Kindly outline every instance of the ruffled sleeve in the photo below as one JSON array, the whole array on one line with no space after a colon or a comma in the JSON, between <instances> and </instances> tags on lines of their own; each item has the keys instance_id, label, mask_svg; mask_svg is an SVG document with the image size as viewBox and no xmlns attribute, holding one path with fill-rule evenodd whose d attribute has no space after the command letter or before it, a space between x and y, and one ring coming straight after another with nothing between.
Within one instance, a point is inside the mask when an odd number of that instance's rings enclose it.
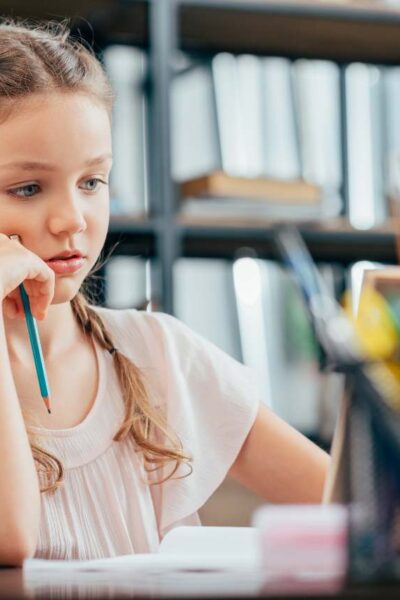
<instances>
[{"instance_id":1,"label":"ruffled sleeve","mask_svg":"<svg viewBox=\"0 0 400 600\"><path fill-rule=\"evenodd\" d=\"M110 325L115 345L140 368L152 403L163 408L170 428L179 437L185 452L191 455L193 471L188 477L176 478L188 474L188 465L182 464L174 477L159 485L152 485L150 488L160 539L172 528L181 524L192 525L200 523L197 512L221 483L235 460L255 420L261 399L254 372L225 353L177 319L164 313L139 311L134 309L114 310L102 307L96 307L100 314ZM150 477L157 479L172 471L170 462L163 472L158 471Z\"/></svg>"},{"instance_id":2,"label":"ruffled sleeve","mask_svg":"<svg viewBox=\"0 0 400 600\"><path fill-rule=\"evenodd\" d=\"M175 318L163 313L142 313L145 323L141 321L147 332L146 339L152 331L153 342L160 352L160 375L169 426L179 436L185 451L191 454L193 471L189 476L178 479L174 477L188 473L188 466L183 464L172 479L151 488L161 537L170 529L180 523L194 523L193 516L222 482L238 454L255 420L260 402L260 396L253 371L235 360Z\"/></svg>"}]
</instances>

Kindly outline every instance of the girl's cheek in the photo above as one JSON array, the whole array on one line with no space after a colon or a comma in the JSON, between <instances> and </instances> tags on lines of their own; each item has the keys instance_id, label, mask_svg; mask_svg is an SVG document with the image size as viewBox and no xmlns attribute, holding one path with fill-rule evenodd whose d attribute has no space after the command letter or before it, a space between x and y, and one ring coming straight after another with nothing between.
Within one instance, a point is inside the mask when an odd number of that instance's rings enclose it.
<instances>
[{"instance_id":1,"label":"girl's cheek","mask_svg":"<svg viewBox=\"0 0 400 600\"><path fill-rule=\"evenodd\" d=\"M0 232L9 235L17 232L22 235L25 233L28 235L32 235L34 228L43 221L43 217L37 209L34 211L26 205L22 206L16 202L12 207L5 204L0 196Z\"/></svg>"},{"instance_id":2,"label":"girl's cheek","mask_svg":"<svg viewBox=\"0 0 400 600\"><path fill-rule=\"evenodd\" d=\"M19 214L15 211L10 210L5 208L1 206L1 198L0 200L0 232L11 235L14 231L11 231L12 227L16 225L21 219Z\"/></svg>"},{"instance_id":3,"label":"girl's cheek","mask_svg":"<svg viewBox=\"0 0 400 600\"><path fill-rule=\"evenodd\" d=\"M88 218L93 218L92 222L94 226L99 232L104 230L105 234L108 230L109 222L110 215L108 203L102 203L91 217L88 216Z\"/></svg>"}]
</instances>

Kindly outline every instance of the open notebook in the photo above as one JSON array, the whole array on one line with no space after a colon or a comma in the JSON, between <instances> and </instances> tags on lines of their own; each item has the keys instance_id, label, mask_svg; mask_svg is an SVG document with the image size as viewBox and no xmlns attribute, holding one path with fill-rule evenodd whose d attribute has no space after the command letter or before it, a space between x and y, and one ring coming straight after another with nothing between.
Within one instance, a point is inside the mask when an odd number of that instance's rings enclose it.
<instances>
[{"instance_id":1,"label":"open notebook","mask_svg":"<svg viewBox=\"0 0 400 600\"><path fill-rule=\"evenodd\" d=\"M97 591L102 594L115 593L122 595L134 591L138 595L168 596L172 597L217 594L234 596L255 595L262 585L262 571L257 567L259 558L257 532L256 528L216 527L179 527L168 532L161 543L158 554L146 554L126 555L103 559L73 561L30 559L25 561L23 568L24 586L27 591L38 597L63 593L67 590L69 594L86 590L92 594Z\"/></svg>"},{"instance_id":2,"label":"open notebook","mask_svg":"<svg viewBox=\"0 0 400 600\"><path fill-rule=\"evenodd\" d=\"M259 556L257 530L252 527L217 527L182 526L173 529L167 533L160 544L158 554L141 554L123 555L105 559L61 561L57 560L29 559L24 562L24 569L28 570L53 569L59 570L72 569L79 571L98 569L111 565L122 569L144 569L148 566L150 570L154 567L158 569L164 566L183 568L197 568L214 570L229 569L245 569L257 567Z\"/></svg>"}]
</instances>

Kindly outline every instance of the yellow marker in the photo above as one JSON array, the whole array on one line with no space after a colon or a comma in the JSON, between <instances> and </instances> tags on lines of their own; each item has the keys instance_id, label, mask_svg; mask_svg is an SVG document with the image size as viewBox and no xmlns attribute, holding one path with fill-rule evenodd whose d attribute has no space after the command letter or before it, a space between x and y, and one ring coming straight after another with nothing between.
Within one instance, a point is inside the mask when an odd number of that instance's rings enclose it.
<instances>
[{"instance_id":1,"label":"yellow marker","mask_svg":"<svg viewBox=\"0 0 400 600\"><path fill-rule=\"evenodd\" d=\"M353 315L351 294L347 291L344 296L344 308L348 316L353 323L361 347L367 357L374 360L379 359L383 360L391 358L394 354L399 344L399 340L395 320L391 311L390 306L382 295L371 287L366 287L362 289L357 315Z\"/></svg>"}]
</instances>

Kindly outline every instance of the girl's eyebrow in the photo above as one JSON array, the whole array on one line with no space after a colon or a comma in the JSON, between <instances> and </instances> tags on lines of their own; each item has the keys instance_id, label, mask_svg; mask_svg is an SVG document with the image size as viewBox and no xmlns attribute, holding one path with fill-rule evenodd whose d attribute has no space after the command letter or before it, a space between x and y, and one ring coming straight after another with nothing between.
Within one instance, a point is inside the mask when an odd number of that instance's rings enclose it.
<instances>
[{"instance_id":1,"label":"girl's eyebrow","mask_svg":"<svg viewBox=\"0 0 400 600\"><path fill-rule=\"evenodd\" d=\"M4 165L0 165L0 169L18 168L25 171L33 170L54 171L58 169L53 165L46 163L34 161L19 161L15 162L8 163ZM112 153L107 153L85 161L84 166L93 166L103 162L107 159L112 159Z\"/></svg>"}]
</instances>

